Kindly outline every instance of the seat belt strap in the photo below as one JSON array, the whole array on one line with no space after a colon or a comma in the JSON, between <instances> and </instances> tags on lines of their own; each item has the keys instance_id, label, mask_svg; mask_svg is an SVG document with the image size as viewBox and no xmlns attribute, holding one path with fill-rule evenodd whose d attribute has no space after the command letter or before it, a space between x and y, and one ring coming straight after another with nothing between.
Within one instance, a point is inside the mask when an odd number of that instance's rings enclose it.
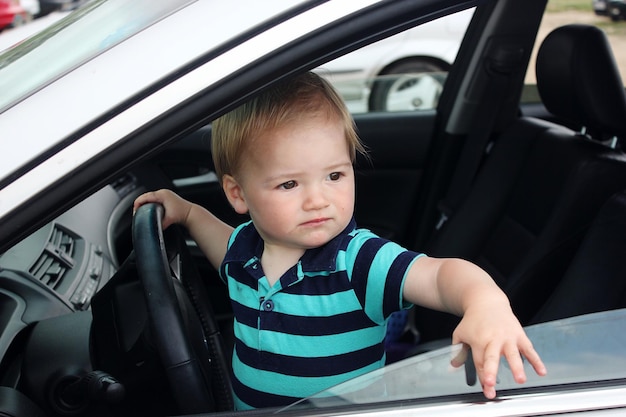
<instances>
[{"instance_id":1,"label":"seat belt strap","mask_svg":"<svg viewBox=\"0 0 626 417\"><path fill-rule=\"evenodd\" d=\"M523 51L510 45L504 45L500 48L494 48L487 61L488 65L487 70L491 77L491 81L482 94L482 104L479 108L479 114L475 119L460 156L457 167L453 175L444 198L438 205L440 217L435 227L436 231L441 229L468 193L485 156L491 148L490 142L499 112L508 89L508 83L513 72L518 67Z\"/></svg>"}]
</instances>

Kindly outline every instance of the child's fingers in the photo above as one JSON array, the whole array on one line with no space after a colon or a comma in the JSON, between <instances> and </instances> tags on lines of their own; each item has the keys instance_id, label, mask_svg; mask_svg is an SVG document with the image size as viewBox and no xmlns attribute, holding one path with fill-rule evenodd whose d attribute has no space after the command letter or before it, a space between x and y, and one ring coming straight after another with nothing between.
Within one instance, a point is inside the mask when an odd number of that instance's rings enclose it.
<instances>
[{"instance_id":1,"label":"child's fingers","mask_svg":"<svg viewBox=\"0 0 626 417\"><path fill-rule=\"evenodd\" d=\"M514 380L518 383L522 383L526 382L526 376L523 363L522 357L520 351L516 345L511 344L506 346L505 345L504 355L510 367Z\"/></svg>"},{"instance_id":2,"label":"child's fingers","mask_svg":"<svg viewBox=\"0 0 626 417\"><path fill-rule=\"evenodd\" d=\"M544 364L539 355L529 341L527 346L520 350L522 354L527 360L531 365L535 371L539 376L543 376L547 374L547 370Z\"/></svg>"},{"instance_id":3,"label":"child's fingers","mask_svg":"<svg viewBox=\"0 0 626 417\"><path fill-rule=\"evenodd\" d=\"M457 354L453 357L451 361L451 365L456 368L457 368L463 365L466 361L468 357L468 353L470 348L469 345L465 344L466 343L461 343L461 348ZM453 344L457 344L454 341Z\"/></svg>"},{"instance_id":4,"label":"child's fingers","mask_svg":"<svg viewBox=\"0 0 626 417\"><path fill-rule=\"evenodd\" d=\"M486 397L490 399L495 398L496 392L495 387L501 352L500 346L490 342L482 352L480 351L474 353L474 361L476 366L477 374L483 388L483 392Z\"/></svg>"},{"instance_id":5,"label":"child's fingers","mask_svg":"<svg viewBox=\"0 0 626 417\"><path fill-rule=\"evenodd\" d=\"M134 201L134 207L137 208L142 205L147 203L154 202L158 202L160 203L162 199L160 199L158 193L153 191L151 191L140 195Z\"/></svg>"},{"instance_id":6,"label":"child's fingers","mask_svg":"<svg viewBox=\"0 0 626 417\"><path fill-rule=\"evenodd\" d=\"M133 213L134 215L138 208L147 203L150 202L149 198L146 194L142 194L135 199L133 203Z\"/></svg>"}]
</instances>

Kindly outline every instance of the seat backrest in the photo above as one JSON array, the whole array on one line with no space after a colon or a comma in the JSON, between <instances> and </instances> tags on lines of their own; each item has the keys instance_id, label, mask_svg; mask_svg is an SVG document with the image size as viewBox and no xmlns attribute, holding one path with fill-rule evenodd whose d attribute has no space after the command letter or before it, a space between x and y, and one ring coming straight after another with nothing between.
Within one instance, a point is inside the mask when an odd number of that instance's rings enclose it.
<instances>
[{"instance_id":1,"label":"seat backrest","mask_svg":"<svg viewBox=\"0 0 626 417\"><path fill-rule=\"evenodd\" d=\"M528 117L520 118L497 138L491 152L477 176L470 192L453 215L427 246L426 251L429 255L460 257L473 261L488 271L510 298L514 310L523 324L529 322L557 286L594 217L607 199L617 191L626 188L626 157L621 149L614 149L602 142L607 138L626 137L626 97L621 79L604 33L591 25L569 25L557 29L545 39L538 53L536 70L538 89L546 108L560 119L585 128L583 133L552 123ZM459 319L418 308L414 318L423 341L449 336Z\"/></svg>"},{"instance_id":2,"label":"seat backrest","mask_svg":"<svg viewBox=\"0 0 626 417\"><path fill-rule=\"evenodd\" d=\"M543 42L537 56L536 69L537 85L543 103L549 111L561 118L578 124L589 130L591 134L598 138L604 135L609 137L614 136L626 138L626 124L624 118L626 114L626 99L623 81L605 33L594 25L572 24L555 29Z\"/></svg>"},{"instance_id":3,"label":"seat backrest","mask_svg":"<svg viewBox=\"0 0 626 417\"><path fill-rule=\"evenodd\" d=\"M584 314L626 307L626 263L623 258L626 253L626 190L614 195L602 208L594 220L573 260L562 279L548 300L531 320L531 324Z\"/></svg>"}]
</instances>

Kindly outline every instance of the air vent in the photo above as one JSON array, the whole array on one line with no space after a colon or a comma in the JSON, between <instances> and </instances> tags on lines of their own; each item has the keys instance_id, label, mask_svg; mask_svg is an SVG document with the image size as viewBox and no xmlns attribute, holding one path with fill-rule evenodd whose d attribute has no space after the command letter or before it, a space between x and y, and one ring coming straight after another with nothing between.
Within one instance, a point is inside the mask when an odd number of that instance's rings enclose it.
<instances>
[{"instance_id":1,"label":"air vent","mask_svg":"<svg viewBox=\"0 0 626 417\"><path fill-rule=\"evenodd\" d=\"M67 231L57 225L54 225L51 232L50 236L42 253L34 264L30 269L30 273L48 287L55 289L59 286L66 272L74 266L75 262L73 258L75 250L75 238Z\"/></svg>"}]
</instances>

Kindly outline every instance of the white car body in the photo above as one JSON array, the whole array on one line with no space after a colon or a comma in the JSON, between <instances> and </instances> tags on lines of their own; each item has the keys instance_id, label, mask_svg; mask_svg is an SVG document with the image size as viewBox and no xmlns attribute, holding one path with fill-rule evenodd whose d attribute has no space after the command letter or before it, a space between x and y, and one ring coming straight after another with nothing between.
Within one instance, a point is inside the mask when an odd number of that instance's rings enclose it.
<instances>
[{"instance_id":1,"label":"white car body","mask_svg":"<svg viewBox=\"0 0 626 417\"><path fill-rule=\"evenodd\" d=\"M415 68L415 72L422 72L417 66L423 64L432 67L431 71L446 72L456 57L461 41L473 14L473 9L468 9L429 22L372 44L327 63L318 69L319 73L329 79L339 90L353 113L371 111L368 101L369 95L376 78L398 73L396 70L399 65L406 63L408 68ZM418 78L422 85L413 87L411 92L395 97L396 102L387 107L387 111L426 109L433 109L436 105L435 97L442 86L431 77Z\"/></svg>"},{"instance_id":2,"label":"white car body","mask_svg":"<svg viewBox=\"0 0 626 417\"><path fill-rule=\"evenodd\" d=\"M20 5L28 12L31 17L31 18L36 16L40 11L40 9L39 0L20 0Z\"/></svg>"}]
</instances>

